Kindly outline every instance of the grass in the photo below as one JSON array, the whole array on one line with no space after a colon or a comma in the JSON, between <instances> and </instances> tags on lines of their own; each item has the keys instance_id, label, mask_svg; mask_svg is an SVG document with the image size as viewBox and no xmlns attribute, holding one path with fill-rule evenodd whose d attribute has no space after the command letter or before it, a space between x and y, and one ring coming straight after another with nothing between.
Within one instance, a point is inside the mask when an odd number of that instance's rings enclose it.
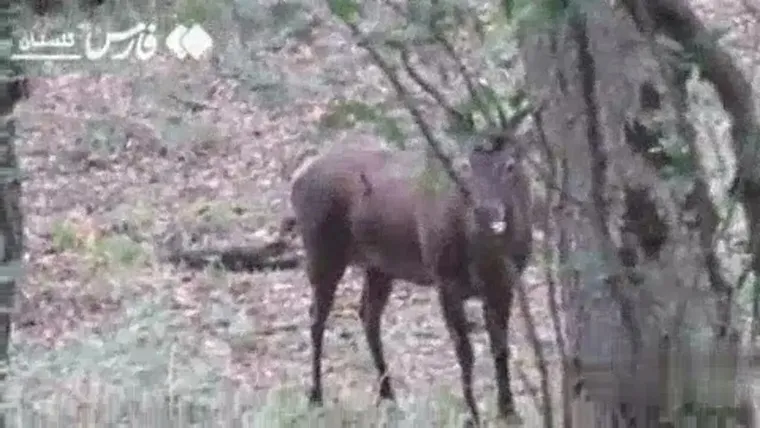
<instances>
[{"instance_id":1,"label":"grass","mask_svg":"<svg viewBox=\"0 0 760 428\"><path fill-rule=\"evenodd\" d=\"M447 401L422 400L401 405L385 402L362 409L330 405L320 409L309 408L302 392L287 388L257 394L220 391L211 402L201 403L167 395L168 391L137 393L112 392L101 384L90 382L79 385L80 389L50 402L25 403L16 405L11 411L10 426L35 426L34 423L52 426L57 423L64 426L132 426L139 424L147 428L208 426L221 423L225 426L312 427L382 426L388 427L462 427L465 415Z\"/></svg>"}]
</instances>

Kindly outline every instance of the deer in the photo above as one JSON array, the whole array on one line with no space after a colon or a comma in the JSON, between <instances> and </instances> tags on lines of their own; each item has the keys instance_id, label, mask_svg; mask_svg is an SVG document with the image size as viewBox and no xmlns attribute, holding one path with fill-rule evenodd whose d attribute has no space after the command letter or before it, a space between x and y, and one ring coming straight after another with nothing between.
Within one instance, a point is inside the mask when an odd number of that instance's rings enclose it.
<instances>
[{"instance_id":1,"label":"deer","mask_svg":"<svg viewBox=\"0 0 760 428\"><path fill-rule=\"evenodd\" d=\"M434 191L421 185L408 151L369 147L330 149L302 165L292 178L290 199L294 220L304 248L307 278L311 286L311 388L308 394L309 403L314 407L322 404L322 358L323 336L338 284L349 266L362 270L364 277L358 314L379 380L379 399L395 400L381 339L381 318L396 280L403 280L424 287L436 287L438 300L448 332L453 342L460 371L463 397L469 412L468 425L480 426L480 418L472 387L474 359L464 301L474 297L480 297L494 366L498 391L498 416L510 423L521 423L510 387L508 332L514 290L532 254L531 193L523 162L525 150L514 134L504 131L481 139L467 153L469 168L460 181L463 187L450 186Z\"/></svg>"}]
</instances>

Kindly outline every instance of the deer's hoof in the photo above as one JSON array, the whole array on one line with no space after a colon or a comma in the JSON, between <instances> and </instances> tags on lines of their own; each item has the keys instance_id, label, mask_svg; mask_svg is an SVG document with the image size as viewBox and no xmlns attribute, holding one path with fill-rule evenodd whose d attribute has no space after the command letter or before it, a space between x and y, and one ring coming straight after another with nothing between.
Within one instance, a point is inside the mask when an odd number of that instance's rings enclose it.
<instances>
[{"instance_id":1,"label":"deer's hoof","mask_svg":"<svg viewBox=\"0 0 760 428\"><path fill-rule=\"evenodd\" d=\"M380 390L378 396L378 402L384 400L386 400L394 402L396 401L395 396L395 394L389 385L385 384L380 388Z\"/></svg>"},{"instance_id":2,"label":"deer's hoof","mask_svg":"<svg viewBox=\"0 0 760 428\"><path fill-rule=\"evenodd\" d=\"M393 396L389 397L385 397L381 395L378 395L375 400L375 405L378 406L386 405L391 406L396 404L396 400Z\"/></svg>"},{"instance_id":3,"label":"deer's hoof","mask_svg":"<svg viewBox=\"0 0 760 428\"><path fill-rule=\"evenodd\" d=\"M390 424L392 426L396 425L405 419L403 410L401 409L395 401L385 400L380 400L378 403L378 409L384 417L388 422L395 422Z\"/></svg>"}]
</instances>

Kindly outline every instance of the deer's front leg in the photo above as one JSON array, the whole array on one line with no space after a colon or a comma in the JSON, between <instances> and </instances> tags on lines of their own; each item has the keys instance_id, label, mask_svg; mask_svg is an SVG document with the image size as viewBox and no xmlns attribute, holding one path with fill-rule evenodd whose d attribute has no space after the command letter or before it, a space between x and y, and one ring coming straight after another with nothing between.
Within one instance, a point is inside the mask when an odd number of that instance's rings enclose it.
<instances>
[{"instance_id":1,"label":"deer's front leg","mask_svg":"<svg viewBox=\"0 0 760 428\"><path fill-rule=\"evenodd\" d=\"M485 298L483 308L486 327L489 337L491 351L493 359L498 391L498 407L499 417L504 419L511 424L517 424L523 422L516 411L510 385L511 381L509 367L509 325L513 292L509 286L501 289L506 291L500 296L489 296Z\"/></svg>"},{"instance_id":2,"label":"deer's front leg","mask_svg":"<svg viewBox=\"0 0 760 428\"><path fill-rule=\"evenodd\" d=\"M471 415L471 421L467 425L479 426L479 414L472 390L472 377L474 358L472 346L468 336L468 324L462 298L458 291L457 285L451 282L440 284L439 297L445 323L454 343L457 358L461 371L461 380L464 399Z\"/></svg>"}]
</instances>

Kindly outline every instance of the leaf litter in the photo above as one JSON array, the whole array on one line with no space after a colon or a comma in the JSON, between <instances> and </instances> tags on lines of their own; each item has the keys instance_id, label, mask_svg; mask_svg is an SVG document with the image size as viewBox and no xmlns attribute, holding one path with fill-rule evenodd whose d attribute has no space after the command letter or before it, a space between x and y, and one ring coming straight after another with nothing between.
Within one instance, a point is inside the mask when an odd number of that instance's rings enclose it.
<instances>
[{"instance_id":1,"label":"leaf litter","mask_svg":"<svg viewBox=\"0 0 760 428\"><path fill-rule=\"evenodd\" d=\"M42 348L55 357L47 366L72 364L83 371L112 366L151 363L148 357L130 349L138 344L156 350L156 368L147 367L149 375L174 370L166 361L181 348L186 372L200 383L222 376L255 391L284 387L305 388L310 375L309 314L310 289L302 270L243 274L208 271L189 272L162 264L156 259L156 248L178 229L197 244L238 245L272 236L286 207L288 171L295 169L294 160L316 149L315 130L335 97L383 98L388 86L378 71L364 65L335 28L315 30L313 46L287 47L269 57L295 80L316 81L322 68L329 67L343 84L324 91L308 91L309 97L289 99L282 107L272 108L241 83L219 71L211 62L189 63L158 55L136 81L129 72L93 77L86 73L35 79L32 96L16 108L19 126L18 154L28 178L24 183L23 196L28 259L26 276L20 286L20 310L15 320L14 347L17 357ZM432 291L399 282L383 319L385 349L399 395L431 395L439 388L459 391L459 370ZM325 393L342 398L371 402L376 376L357 316L360 275L350 271L342 281L325 337ZM492 388L492 371L486 336L475 304L470 311L480 326L473 335L476 354L476 388L481 395ZM511 344L516 359L531 361L518 310L512 325ZM530 287L541 337L550 337L543 287ZM368 136L336 131L332 144ZM20 377L39 383L34 371L19 364ZM73 363L84 348L92 355L88 362ZM102 242L118 235L108 246Z\"/></svg>"}]
</instances>

